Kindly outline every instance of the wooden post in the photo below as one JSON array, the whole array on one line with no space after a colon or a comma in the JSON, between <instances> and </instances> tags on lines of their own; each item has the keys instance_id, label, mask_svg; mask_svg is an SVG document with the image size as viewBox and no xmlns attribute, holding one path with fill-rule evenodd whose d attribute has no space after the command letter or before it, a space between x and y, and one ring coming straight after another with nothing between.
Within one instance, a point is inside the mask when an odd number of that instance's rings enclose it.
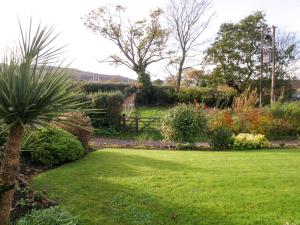
<instances>
[{"instance_id":1,"label":"wooden post","mask_svg":"<svg viewBox=\"0 0 300 225\"><path fill-rule=\"evenodd\" d=\"M272 26L273 37L272 40L272 74L271 91L271 106L275 101L275 58L276 56L275 51L276 53L275 44L275 35L276 27L274 26Z\"/></svg>"},{"instance_id":2,"label":"wooden post","mask_svg":"<svg viewBox=\"0 0 300 225\"><path fill-rule=\"evenodd\" d=\"M262 87L263 71L263 58L264 42L264 29L262 26L261 31L261 44L260 48L261 47L260 51L261 55L260 60L260 82L259 87L260 91L259 102L260 107L262 107Z\"/></svg>"}]
</instances>

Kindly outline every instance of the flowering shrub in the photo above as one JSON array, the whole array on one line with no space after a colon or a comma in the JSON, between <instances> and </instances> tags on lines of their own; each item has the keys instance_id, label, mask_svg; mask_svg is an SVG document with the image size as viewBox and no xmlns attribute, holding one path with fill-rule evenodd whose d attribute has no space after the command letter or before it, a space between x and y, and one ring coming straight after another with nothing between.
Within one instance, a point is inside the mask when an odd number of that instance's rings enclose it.
<instances>
[{"instance_id":1,"label":"flowering shrub","mask_svg":"<svg viewBox=\"0 0 300 225\"><path fill-rule=\"evenodd\" d=\"M207 114L209 115L208 118L209 118L208 123L208 129L209 133L213 133L214 131L220 127L226 127L233 131L233 127L232 112L231 110L216 110L209 113Z\"/></svg>"},{"instance_id":2,"label":"flowering shrub","mask_svg":"<svg viewBox=\"0 0 300 225\"><path fill-rule=\"evenodd\" d=\"M172 108L167 112L162 124L161 131L166 140L177 141L181 142L194 143L197 139L204 131L207 123L206 118L203 113L201 109L197 109L191 105L181 104Z\"/></svg>"},{"instance_id":3,"label":"flowering shrub","mask_svg":"<svg viewBox=\"0 0 300 225\"><path fill-rule=\"evenodd\" d=\"M232 118L232 129L234 133L261 133L265 134L267 125L263 124L270 122L267 120L266 114L263 110L254 108L253 109L249 109L237 112L234 112Z\"/></svg>"},{"instance_id":4,"label":"flowering shrub","mask_svg":"<svg viewBox=\"0 0 300 225\"><path fill-rule=\"evenodd\" d=\"M259 134L241 133L233 137L233 146L232 144L233 149L238 150L245 150L260 149L265 148L269 146L269 143L265 135Z\"/></svg>"}]
</instances>

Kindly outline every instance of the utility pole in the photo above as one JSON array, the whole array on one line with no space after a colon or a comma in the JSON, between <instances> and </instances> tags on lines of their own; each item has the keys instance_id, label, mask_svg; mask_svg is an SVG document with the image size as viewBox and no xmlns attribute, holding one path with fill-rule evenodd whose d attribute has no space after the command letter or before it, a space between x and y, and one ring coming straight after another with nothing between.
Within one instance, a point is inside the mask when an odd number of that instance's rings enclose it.
<instances>
[{"instance_id":1,"label":"utility pole","mask_svg":"<svg viewBox=\"0 0 300 225\"><path fill-rule=\"evenodd\" d=\"M261 108L262 106L262 87L263 71L263 59L264 37L264 29L262 26L261 31L261 44L260 48L261 47L260 51L261 55L260 62L260 82L259 91L260 89L259 104Z\"/></svg>"},{"instance_id":2,"label":"utility pole","mask_svg":"<svg viewBox=\"0 0 300 225\"><path fill-rule=\"evenodd\" d=\"M270 101L271 105L275 102L275 51L276 53L275 44L275 36L276 28L273 24L272 29L273 36L272 39L272 74L271 91L271 97Z\"/></svg>"}]
</instances>

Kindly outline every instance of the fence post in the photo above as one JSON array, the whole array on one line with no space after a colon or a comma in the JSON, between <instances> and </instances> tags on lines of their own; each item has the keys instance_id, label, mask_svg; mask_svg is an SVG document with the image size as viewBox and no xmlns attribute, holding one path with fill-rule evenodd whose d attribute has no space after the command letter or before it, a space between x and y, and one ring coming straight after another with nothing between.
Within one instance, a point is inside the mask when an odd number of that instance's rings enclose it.
<instances>
[{"instance_id":1,"label":"fence post","mask_svg":"<svg viewBox=\"0 0 300 225\"><path fill-rule=\"evenodd\" d=\"M135 117L135 129L136 135L138 132L139 126L138 122L139 124L139 118L137 117Z\"/></svg>"}]
</instances>

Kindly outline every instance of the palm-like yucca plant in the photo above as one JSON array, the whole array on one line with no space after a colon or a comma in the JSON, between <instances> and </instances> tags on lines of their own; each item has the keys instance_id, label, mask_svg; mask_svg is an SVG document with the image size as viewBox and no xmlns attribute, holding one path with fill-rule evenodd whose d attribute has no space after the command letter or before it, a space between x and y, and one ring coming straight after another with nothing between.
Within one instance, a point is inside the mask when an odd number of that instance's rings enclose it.
<instances>
[{"instance_id":1,"label":"palm-like yucca plant","mask_svg":"<svg viewBox=\"0 0 300 225\"><path fill-rule=\"evenodd\" d=\"M53 62L59 62L59 58L62 48L58 48L53 44L58 35L53 35L53 28L39 26L33 31L31 21L29 28L26 32L20 24L21 38L15 51L4 58L4 62L0 66L0 119L3 119L9 128L9 132L6 144L4 157L1 166L0 191L0 225L7 225L9 222L10 211L15 189L15 181L19 172L19 166L21 142L25 126L35 125L42 126L46 125L51 121L56 121L61 113L75 111L80 108L80 103L77 103L74 97L80 90L76 89L72 86L72 82L66 74L66 70L59 68L61 66L49 66L49 64L53 65Z\"/></svg>"}]
</instances>

